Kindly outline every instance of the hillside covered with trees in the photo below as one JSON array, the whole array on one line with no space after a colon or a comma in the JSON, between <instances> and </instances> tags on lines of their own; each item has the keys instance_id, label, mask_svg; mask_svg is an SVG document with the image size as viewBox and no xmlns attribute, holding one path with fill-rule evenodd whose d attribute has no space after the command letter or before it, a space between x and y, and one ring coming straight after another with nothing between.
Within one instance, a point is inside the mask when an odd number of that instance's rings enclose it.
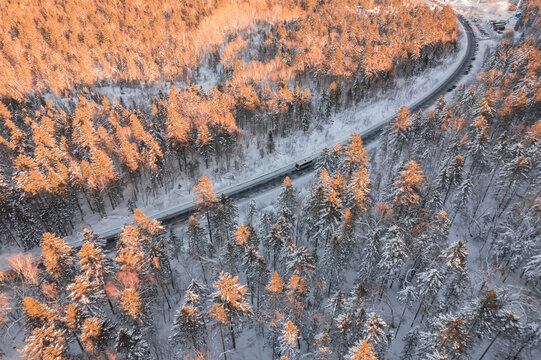
<instances>
[{"instance_id":1,"label":"hillside covered with trees","mask_svg":"<svg viewBox=\"0 0 541 360\"><path fill-rule=\"evenodd\" d=\"M163 187L172 171L190 171L190 163L200 156L201 168L208 162L233 162L238 134L267 135L269 122L282 122L278 129L302 125L302 115L323 116L312 95L341 87L329 112L345 106L349 96L355 96L355 82L368 93L370 86L387 84L398 71L414 72L419 63L411 57L376 76L366 74L361 61L351 74L312 68L307 77L292 58L289 77L244 80L251 76L244 59L252 52L290 54L310 38L293 40L293 34L309 24L312 11L349 11L346 3L319 2L315 8L302 1L288 5L307 16L270 26L267 38L247 53L241 40L231 40L232 66L223 63L224 78L221 85L206 91L191 82L153 99L150 112L97 97L93 90L81 90L73 113L46 103L40 110L4 109L6 136L2 137L4 234L29 246L39 241L41 258L21 254L10 257L7 271L0 273L0 357L31 359L294 359L362 360L539 359L541 355L541 120L541 8L535 0L525 0L523 6L529 11L492 51L487 52L482 71L466 86L460 86L449 100L441 97L430 111L415 113L404 107L387 126L376 145L367 150L360 135L352 134L347 145L324 149L309 189L297 189L290 178L285 178L278 197L269 206L261 207L253 200L244 212L230 197L216 195L211 177L200 176L192 191L197 210L182 226L168 228L135 208L131 224L126 224L112 247L90 228L80 234L81 246L73 249L63 238L61 230L39 232L40 226L15 226L12 211L62 229L84 213L83 204L105 214L105 200L114 205L128 182L136 189L147 182ZM405 14L445 14L449 9L431 11L423 6L382 2L401 11L399 18L390 10L377 21L373 13L354 12L376 26L403 21ZM249 111L239 106L236 82L251 87L257 107ZM281 95L302 102L280 111ZM453 36L431 49L452 47ZM319 36L332 42L335 35ZM335 24L343 27L347 15Z\"/></svg>"},{"instance_id":2,"label":"hillside covered with trees","mask_svg":"<svg viewBox=\"0 0 541 360\"><path fill-rule=\"evenodd\" d=\"M272 153L274 139L289 136L302 136L322 124L335 113L379 90L391 88L397 79L416 74L454 51L457 45L458 31L455 15L450 8L434 9L416 2L388 1L343 1L162 1L158 3L68 0L44 2L3 1L0 7L0 62L3 75L0 80L0 236L0 243L28 249L37 245L43 232L69 235L79 217L83 222L89 213L102 215L127 202L136 203L142 193L154 194L172 189L178 176L195 181L211 166L226 172L236 168L247 138L260 138L262 155ZM123 98L100 96L100 91L111 87L141 92L138 102L124 103ZM197 84L200 72L212 74L213 85L205 87ZM231 22L230 13L237 14Z\"/></svg>"}]
</instances>

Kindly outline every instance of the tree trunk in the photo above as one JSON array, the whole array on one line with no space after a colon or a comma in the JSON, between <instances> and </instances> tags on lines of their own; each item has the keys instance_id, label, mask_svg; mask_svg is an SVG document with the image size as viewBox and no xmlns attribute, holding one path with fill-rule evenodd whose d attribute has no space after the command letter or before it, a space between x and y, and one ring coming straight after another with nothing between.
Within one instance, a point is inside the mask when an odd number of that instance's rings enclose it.
<instances>
[{"instance_id":1,"label":"tree trunk","mask_svg":"<svg viewBox=\"0 0 541 360\"><path fill-rule=\"evenodd\" d=\"M208 228L210 243L213 244L212 234L210 220L209 213L210 212L206 211L206 215Z\"/></svg>"},{"instance_id":2,"label":"tree trunk","mask_svg":"<svg viewBox=\"0 0 541 360\"><path fill-rule=\"evenodd\" d=\"M413 326L413 324L416 319L423 304L424 300L424 299L426 295L422 295L424 296L422 297L418 308L410 326Z\"/></svg>"},{"instance_id":3,"label":"tree trunk","mask_svg":"<svg viewBox=\"0 0 541 360\"><path fill-rule=\"evenodd\" d=\"M489 344L485 350L480 357L479 360L482 360L483 358L489 350L495 341L499 336L501 332L498 332L496 335Z\"/></svg>"},{"instance_id":4,"label":"tree trunk","mask_svg":"<svg viewBox=\"0 0 541 360\"><path fill-rule=\"evenodd\" d=\"M219 326L221 338L222 345L224 357L225 360L227 360L226 350L225 345L223 333L222 328L222 326L220 322Z\"/></svg>"},{"instance_id":5,"label":"tree trunk","mask_svg":"<svg viewBox=\"0 0 541 360\"><path fill-rule=\"evenodd\" d=\"M105 289L105 283L103 279L101 279L102 286L104 290L105 296L112 312L114 315L115 313L112 303L106 290Z\"/></svg>"},{"instance_id":6,"label":"tree trunk","mask_svg":"<svg viewBox=\"0 0 541 360\"><path fill-rule=\"evenodd\" d=\"M233 349L236 349L236 344L235 337L233 329L233 326L231 322L230 327L230 334L231 336Z\"/></svg>"}]
</instances>

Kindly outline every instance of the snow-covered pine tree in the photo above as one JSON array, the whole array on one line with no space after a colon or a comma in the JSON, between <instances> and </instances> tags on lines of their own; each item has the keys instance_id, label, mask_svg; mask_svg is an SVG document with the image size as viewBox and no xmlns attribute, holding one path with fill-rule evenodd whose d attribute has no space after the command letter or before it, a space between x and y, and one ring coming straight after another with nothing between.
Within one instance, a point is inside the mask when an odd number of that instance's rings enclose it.
<instances>
[{"instance_id":1,"label":"snow-covered pine tree","mask_svg":"<svg viewBox=\"0 0 541 360\"><path fill-rule=\"evenodd\" d=\"M416 350L419 340L419 328L416 326L409 331L404 338L404 346L403 344L400 360L414 360L418 359L416 354Z\"/></svg>"},{"instance_id":2,"label":"snow-covered pine tree","mask_svg":"<svg viewBox=\"0 0 541 360\"><path fill-rule=\"evenodd\" d=\"M266 263L263 257L259 253L254 246L249 246L245 248L243 259L243 264L245 268L247 284L251 292L252 305L254 301L255 296L257 306L256 307L256 315L259 311L261 300L261 296L268 279L268 272Z\"/></svg>"},{"instance_id":3,"label":"snow-covered pine tree","mask_svg":"<svg viewBox=\"0 0 541 360\"><path fill-rule=\"evenodd\" d=\"M383 241L381 252L381 258L377 266L383 271L381 278L382 283L386 282L390 283L391 288L396 279L400 274L408 256L407 252L406 245L402 239L400 232L397 226L393 225L389 229Z\"/></svg>"},{"instance_id":4,"label":"snow-covered pine tree","mask_svg":"<svg viewBox=\"0 0 541 360\"><path fill-rule=\"evenodd\" d=\"M291 251L288 252L286 266L288 274L294 274L299 276L303 278L311 278L315 270L315 266L313 257L309 252L306 247L293 247Z\"/></svg>"},{"instance_id":5,"label":"snow-covered pine tree","mask_svg":"<svg viewBox=\"0 0 541 360\"><path fill-rule=\"evenodd\" d=\"M375 346L376 353L380 354L384 354L388 345L390 340L392 340L392 335L387 335L385 330L389 327L387 324L377 313L373 312L368 314L367 319L365 323L363 333L366 340L371 343Z\"/></svg>"},{"instance_id":6,"label":"snow-covered pine tree","mask_svg":"<svg viewBox=\"0 0 541 360\"><path fill-rule=\"evenodd\" d=\"M147 341L143 337L140 333L137 328L129 330L125 328L121 328L117 336L115 344L115 348L116 352L120 355L124 355L126 360L146 360L151 359L150 347Z\"/></svg>"},{"instance_id":7,"label":"snow-covered pine tree","mask_svg":"<svg viewBox=\"0 0 541 360\"><path fill-rule=\"evenodd\" d=\"M211 220L215 233L215 237L219 246L230 240L233 232L237 224L238 213L238 209L233 200L222 193L219 198L219 201L215 205L214 211L211 214L212 218Z\"/></svg>"},{"instance_id":8,"label":"snow-covered pine tree","mask_svg":"<svg viewBox=\"0 0 541 360\"><path fill-rule=\"evenodd\" d=\"M343 205L342 194L338 191L329 178L325 176L326 171L323 171L322 175L324 187L324 191L319 216L319 226L322 230L322 236L325 240L325 245L326 245L342 220L342 211ZM336 175L338 180L342 177L340 175ZM317 247L315 250L317 256Z\"/></svg>"},{"instance_id":9,"label":"snow-covered pine tree","mask_svg":"<svg viewBox=\"0 0 541 360\"><path fill-rule=\"evenodd\" d=\"M434 359L459 358L467 354L472 345L472 338L468 331L466 320L462 316L455 314L441 314L430 322L429 326L430 332L420 332L419 351L422 358Z\"/></svg>"},{"instance_id":10,"label":"snow-covered pine tree","mask_svg":"<svg viewBox=\"0 0 541 360\"><path fill-rule=\"evenodd\" d=\"M247 218L247 222L251 224L253 224L255 220L255 217L257 213L257 208L256 201L252 199L253 200L250 200Z\"/></svg>"},{"instance_id":11,"label":"snow-covered pine tree","mask_svg":"<svg viewBox=\"0 0 541 360\"><path fill-rule=\"evenodd\" d=\"M279 228L275 223L272 227L271 231L267 237L265 242L266 246L269 250L269 253L272 252L272 258L273 270L276 271L277 269L277 264L282 264L281 258L282 250L284 246L284 240ZM279 270L283 270L281 265Z\"/></svg>"},{"instance_id":12,"label":"snow-covered pine tree","mask_svg":"<svg viewBox=\"0 0 541 360\"><path fill-rule=\"evenodd\" d=\"M236 343L234 329L236 324L241 318L252 314L252 308L247 300L248 293L245 285L238 284L238 276L233 277L231 274L222 271L219 277L216 281L213 286L217 290L211 294L213 305L211 309L211 315L220 325L220 330L222 325L229 327L233 349L236 349Z\"/></svg>"},{"instance_id":13,"label":"snow-covered pine tree","mask_svg":"<svg viewBox=\"0 0 541 360\"><path fill-rule=\"evenodd\" d=\"M420 164L412 160L405 164L397 179L393 184L395 188L393 199L394 204L398 212L405 211L420 202L422 194L421 193L421 187L425 178L425 176L421 168Z\"/></svg>"},{"instance_id":14,"label":"snow-covered pine tree","mask_svg":"<svg viewBox=\"0 0 541 360\"><path fill-rule=\"evenodd\" d=\"M205 176L202 176L199 180L197 185L193 187L192 191L196 198L195 203L198 207L200 213L205 215L207 219L207 224L209 237L211 245L213 242L212 232L211 225L211 220L212 214L215 208L216 203L218 202L218 198L217 198L213 188L212 181Z\"/></svg>"},{"instance_id":15,"label":"snow-covered pine tree","mask_svg":"<svg viewBox=\"0 0 541 360\"><path fill-rule=\"evenodd\" d=\"M184 302L180 309L176 313L170 335L169 342L176 347L181 347L179 352L185 352L185 346L190 346L193 351L201 350L205 346L206 342L205 325L203 317L202 306L200 299L200 295L197 289L193 289L196 291L190 290L186 290L184 298Z\"/></svg>"},{"instance_id":16,"label":"snow-covered pine tree","mask_svg":"<svg viewBox=\"0 0 541 360\"><path fill-rule=\"evenodd\" d=\"M367 150L363 146L363 142L361 136L355 132L348 140L348 144L343 149L344 156L339 168L339 173L344 176L348 181L354 173L358 173L361 169L367 165L368 161Z\"/></svg>"},{"instance_id":17,"label":"snow-covered pine tree","mask_svg":"<svg viewBox=\"0 0 541 360\"><path fill-rule=\"evenodd\" d=\"M110 260L107 260L106 256L103 252L102 247L98 246L100 237L85 229L82 242L81 248L77 255L79 259L80 272L91 281L96 283L98 292L105 296L112 312L114 312L111 301L108 295L105 291L105 278L110 274L111 268Z\"/></svg>"},{"instance_id":18,"label":"snow-covered pine tree","mask_svg":"<svg viewBox=\"0 0 541 360\"><path fill-rule=\"evenodd\" d=\"M470 177L464 179L457 189L455 196L453 206L454 204L455 211L453 217L451 221L453 223L455 218L459 213L465 209L466 205L469 201L472 193L473 185L472 181Z\"/></svg>"},{"instance_id":19,"label":"snow-covered pine tree","mask_svg":"<svg viewBox=\"0 0 541 360\"><path fill-rule=\"evenodd\" d=\"M298 351L297 346L299 339L299 330L297 326L289 319L288 321L284 323L284 327L280 339L280 354L287 356L291 360L296 360Z\"/></svg>"},{"instance_id":20,"label":"snow-covered pine tree","mask_svg":"<svg viewBox=\"0 0 541 360\"><path fill-rule=\"evenodd\" d=\"M206 247L205 244L205 233L204 229L200 226L198 221L195 216L190 216L186 230L186 236L188 240L188 248L191 254L195 254L204 255Z\"/></svg>"},{"instance_id":21,"label":"snow-covered pine tree","mask_svg":"<svg viewBox=\"0 0 541 360\"><path fill-rule=\"evenodd\" d=\"M287 209L291 214L295 214L296 210L298 207L298 197L296 189L293 186L290 178L286 177L283 182L282 192L280 194L278 198L278 205L281 210Z\"/></svg>"},{"instance_id":22,"label":"snow-covered pine tree","mask_svg":"<svg viewBox=\"0 0 541 360\"><path fill-rule=\"evenodd\" d=\"M417 287L419 294L421 297L418 308L412 321L412 326L418 315L423 305L425 309L423 313L427 311L432 305L436 299L437 294L443 285L444 278L440 271L436 268L432 268L418 274L417 279ZM428 304L425 302L428 301Z\"/></svg>"},{"instance_id":23,"label":"snow-covered pine tree","mask_svg":"<svg viewBox=\"0 0 541 360\"><path fill-rule=\"evenodd\" d=\"M265 288L264 309L262 312L265 316L265 321L270 330L270 334L267 335L268 341L272 349L274 358L279 349L279 327L281 319L284 317L285 294L284 292L285 286L276 270Z\"/></svg>"},{"instance_id":24,"label":"snow-covered pine tree","mask_svg":"<svg viewBox=\"0 0 541 360\"><path fill-rule=\"evenodd\" d=\"M303 210L304 227L308 238L313 245L315 253L317 250L318 244L324 235L323 234L321 223L321 212L323 211L324 191L323 185L321 183L316 186L311 188L308 202L305 206ZM319 178L322 178L327 171L325 168Z\"/></svg>"},{"instance_id":25,"label":"snow-covered pine tree","mask_svg":"<svg viewBox=\"0 0 541 360\"><path fill-rule=\"evenodd\" d=\"M357 344L350 348L348 354L346 358L348 360L378 360L372 344L366 339L362 339L357 342Z\"/></svg>"},{"instance_id":26,"label":"snow-covered pine tree","mask_svg":"<svg viewBox=\"0 0 541 360\"><path fill-rule=\"evenodd\" d=\"M62 239L50 233L44 233L41 244L42 252L42 261L45 268L45 274L60 285L63 285L72 275L74 270L72 266L73 264L73 249Z\"/></svg>"}]
</instances>

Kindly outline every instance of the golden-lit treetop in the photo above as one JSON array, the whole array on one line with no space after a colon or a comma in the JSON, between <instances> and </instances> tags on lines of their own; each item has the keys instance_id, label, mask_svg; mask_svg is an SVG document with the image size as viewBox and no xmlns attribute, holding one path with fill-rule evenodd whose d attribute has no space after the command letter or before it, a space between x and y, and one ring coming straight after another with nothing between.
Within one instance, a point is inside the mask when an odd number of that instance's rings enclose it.
<instances>
[{"instance_id":1,"label":"golden-lit treetop","mask_svg":"<svg viewBox=\"0 0 541 360\"><path fill-rule=\"evenodd\" d=\"M359 341L356 345L349 349L349 352L347 358L349 360L378 360L378 359L371 343L366 341L366 339L362 339L364 340Z\"/></svg>"},{"instance_id":2,"label":"golden-lit treetop","mask_svg":"<svg viewBox=\"0 0 541 360\"><path fill-rule=\"evenodd\" d=\"M234 233L234 238L236 243L240 246L246 246L250 235L250 229L249 227L242 224L240 224L237 229Z\"/></svg>"},{"instance_id":3,"label":"golden-lit treetop","mask_svg":"<svg viewBox=\"0 0 541 360\"><path fill-rule=\"evenodd\" d=\"M412 124L411 112L404 106L402 106L399 111L392 124L392 127L393 131L398 132L396 133L406 134L409 130Z\"/></svg>"},{"instance_id":4,"label":"golden-lit treetop","mask_svg":"<svg viewBox=\"0 0 541 360\"><path fill-rule=\"evenodd\" d=\"M87 349L91 351L94 349L93 341L99 337L100 337L102 333L103 321L96 317L89 317L91 318L86 318L83 322L81 329L81 340Z\"/></svg>"},{"instance_id":5,"label":"golden-lit treetop","mask_svg":"<svg viewBox=\"0 0 541 360\"><path fill-rule=\"evenodd\" d=\"M21 358L27 360L53 360L64 359L63 355L66 340L64 336L66 330L62 329L56 329L54 323L50 323L33 329L31 334L25 338L25 345L23 349L18 351L21 353Z\"/></svg>"},{"instance_id":6,"label":"golden-lit treetop","mask_svg":"<svg viewBox=\"0 0 541 360\"><path fill-rule=\"evenodd\" d=\"M398 188L397 194L394 200L395 202L399 202L403 205L408 206L418 203L420 199L420 189L425 177L420 165L420 164L413 160L403 166L403 170L400 174L399 178L392 184Z\"/></svg>"},{"instance_id":7,"label":"golden-lit treetop","mask_svg":"<svg viewBox=\"0 0 541 360\"><path fill-rule=\"evenodd\" d=\"M194 192L195 200L195 204L200 206L207 207L218 201L218 199L215 194L213 188L212 181L205 176L202 176L199 180L197 185L193 187L192 191Z\"/></svg>"},{"instance_id":8,"label":"golden-lit treetop","mask_svg":"<svg viewBox=\"0 0 541 360\"><path fill-rule=\"evenodd\" d=\"M238 283L238 276L233 277L231 274L222 271L219 277L213 285L214 288L217 289L213 296L221 304L227 307L229 311L233 310L247 313L251 312L251 307L247 300L247 292L246 285L242 285Z\"/></svg>"},{"instance_id":9,"label":"golden-lit treetop","mask_svg":"<svg viewBox=\"0 0 541 360\"><path fill-rule=\"evenodd\" d=\"M282 292L283 288L284 288L284 284L281 279L278 273L275 271L265 289L270 292L273 293L277 293Z\"/></svg>"},{"instance_id":10,"label":"golden-lit treetop","mask_svg":"<svg viewBox=\"0 0 541 360\"><path fill-rule=\"evenodd\" d=\"M120 305L123 311L130 317L135 320L139 319L142 309L143 305L138 290L133 288L127 288L122 291L120 301Z\"/></svg>"},{"instance_id":11,"label":"golden-lit treetop","mask_svg":"<svg viewBox=\"0 0 541 360\"><path fill-rule=\"evenodd\" d=\"M349 144L345 147L346 155L346 160L351 163L358 164L358 163L362 164L366 164L368 161L367 152L365 148L363 147L363 143L362 139L360 135L355 132L349 140Z\"/></svg>"},{"instance_id":12,"label":"golden-lit treetop","mask_svg":"<svg viewBox=\"0 0 541 360\"><path fill-rule=\"evenodd\" d=\"M41 242L42 254L42 260L46 270L49 275L56 279L60 278L67 267L73 263L72 254L72 248L62 239L55 236L55 234L45 233Z\"/></svg>"},{"instance_id":13,"label":"golden-lit treetop","mask_svg":"<svg viewBox=\"0 0 541 360\"><path fill-rule=\"evenodd\" d=\"M32 254L29 253L25 255L19 253L8 257L7 261L14 273L22 277L23 281L34 285L38 285L38 271L37 262L33 259ZM0 278L1 281L1 275Z\"/></svg>"},{"instance_id":14,"label":"golden-lit treetop","mask_svg":"<svg viewBox=\"0 0 541 360\"><path fill-rule=\"evenodd\" d=\"M290 346L292 347L296 346L296 342L299 337L299 331L298 327L294 325L292 321L287 321L284 326L284 328L282 332L282 337L285 342Z\"/></svg>"}]
</instances>

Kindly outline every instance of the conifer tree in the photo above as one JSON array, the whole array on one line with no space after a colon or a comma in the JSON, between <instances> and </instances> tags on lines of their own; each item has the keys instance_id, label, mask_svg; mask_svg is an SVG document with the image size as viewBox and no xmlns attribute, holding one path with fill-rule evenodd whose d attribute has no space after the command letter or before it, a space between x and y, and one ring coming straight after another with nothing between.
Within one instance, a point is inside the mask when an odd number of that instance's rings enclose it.
<instances>
[{"instance_id":1,"label":"conifer tree","mask_svg":"<svg viewBox=\"0 0 541 360\"><path fill-rule=\"evenodd\" d=\"M281 279L278 273L275 271L271 277L265 289L268 293L266 297L269 303L273 306L275 310L279 309L279 305L280 301L284 288L284 284Z\"/></svg>"},{"instance_id":2,"label":"conifer tree","mask_svg":"<svg viewBox=\"0 0 541 360\"><path fill-rule=\"evenodd\" d=\"M377 314L373 312L369 314L366 323L365 323L363 332L366 340L375 345L378 353L383 353L385 350L389 340L385 333L385 329L389 327L384 320Z\"/></svg>"},{"instance_id":3,"label":"conifer tree","mask_svg":"<svg viewBox=\"0 0 541 360\"><path fill-rule=\"evenodd\" d=\"M361 172L368 162L367 150L363 147L363 143L362 139L360 135L355 132L348 140L348 145L343 148L344 156L342 163L340 167L340 173L344 175L348 180L353 174Z\"/></svg>"},{"instance_id":4,"label":"conifer tree","mask_svg":"<svg viewBox=\"0 0 541 360\"><path fill-rule=\"evenodd\" d=\"M72 255L72 248L62 239L55 236L55 234L45 233L41 242L42 252L42 260L48 275L60 283L66 280L70 275L70 269L73 262Z\"/></svg>"},{"instance_id":5,"label":"conifer tree","mask_svg":"<svg viewBox=\"0 0 541 360\"><path fill-rule=\"evenodd\" d=\"M331 236L336 230L339 224L342 219L342 215L341 211L343 206L343 202L339 190L332 186L329 180L325 179L325 170L322 174L323 180L325 184L322 202L320 212L320 226L323 233L323 238L325 239L325 243L327 244ZM339 179L341 175L337 175ZM317 255L317 247L315 250Z\"/></svg>"},{"instance_id":6,"label":"conifer tree","mask_svg":"<svg viewBox=\"0 0 541 360\"><path fill-rule=\"evenodd\" d=\"M400 274L403 266L407 257L406 245L402 239L399 231L396 226L392 226L388 231L388 233L383 241L380 261L378 265L384 272L382 276L382 281L390 282L390 287L392 287L394 281Z\"/></svg>"},{"instance_id":7,"label":"conifer tree","mask_svg":"<svg viewBox=\"0 0 541 360\"><path fill-rule=\"evenodd\" d=\"M262 288L264 288L266 284L268 276L267 266L264 259L255 248L254 246L250 246L244 249L243 264L244 265L247 279L247 284L251 291L252 304L254 301L254 294L257 302L256 313L259 313Z\"/></svg>"},{"instance_id":8,"label":"conifer tree","mask_svg":"<svg viewBox=\"0 0 541 360\"><path fill-rule=\"evenodd\" d=\"M63 358L65 350L65 330L57 329L53 323L42 327L35 328L29 336L25 340L25 347L19 352L22 354L22 358L26 360L50 360Z\"/></svg>"},{"instance_id":9,"label":"conifer tree","mask_svg":"<svg viewBox=\"0 0 541 360\"><path fill-rule=\"evenodd\" d=\"M23 306L25 319L25 326L27 334L24 348L18 351L22 354L22 358L32 360L45 359L49 360L61 358L65 355L66 339L65 335L66 330L60 327L60 318L56 312L52 308L29 297L24 298Z\"/></svg>"},{"instance_id":10,"label":"conifer tree","mask_svg":"<svg viewBox=\"0 0 541 360\"><path fill-rule=\"evenodd\" d=\"M238 284L238 276L233 277L230 273L222 272L216 281L213 286L217 290L211 296L214 303L210 313L217 322L221 325L229 326L233 349L236 349L236 344L234 330L234 323L242 317L247 316L252 314L252 309L247 300L247 292L246 285L242 285Z\"/></svg>"},{"instance_id":11,"label":"conifer tree","mask_svg":"<svg viewBox=\"0 0 541 360\"><path fill-rule=\"evenodd\" d=\"M404 171L401 172L397 180L393 184L396 188L394 199L394 203L407 208L420 202L421 196L421 186L425 178L420 166L418 163L412 160L403 166Z\"/></svg>"},{"instance_id":12,"label":"conifer tree","mask_svg":"<svg viewBox=\"0 0 541 360\"><path fill-rule=\"evenodd\" d=\"M286 354L287 357L292 360L296 359L297 349L296 349L299 338L299 331L298 327L294 325L292 321L288 320L284 325L284 328L282 332L282 336L280 338L280 344L281 354Z\"/></svg>"},{"instance_id":13,"label":"conifer tree","mask_svg":"<svg viewBox=\"0 0 541 360\"><path fill-rule=\"evenodd\" d=\"M125 354L126 358L136 360L142 360L150 358L150 347L147 341L143 337L137 329L133 329L129 330L125 328L121 328L117 336L115 344L115 350L121 354Z\"/></svg>"},{"instance_id":14,"label":"conifer tree","mask_svg":"<svg viewBox=\"0 0 541 360\"><path fill-rule=\"evenodd\" d=\"M284 315L283 313L284 309L285 293L284 294L285 286L276 270L265 288L266 292L264 297L265 303L265 310L267 311L266 318L267 325L270 329L269 342L273 352L273 357L274 359L277 351L278 351L279 341L279 328L280 322ZM264 315L265 311L263 311Z\"/></svg>"},{"instance_id":15,"label":"conifer tree","mask_svg":"<svg viewBox=\"0 0 541 360\"><path fill-rule=\"evenodd\" d=\"M306 247L293 247L289 252L287 256L287 260L286 267L289 273L297 275L303 277L311 277L315 269L314 259L308 251Z\"/></svg>"},{"instance_id":16,"label":"conifer tree","mask_svg":"<svg viewBox=\"0 0 541 360\"><path fill-rule=\"evenodd\" d=\"M282 249L285 242L280 231L280 230L276 224L274 224L271 231L266 240L266 244L268 244L268 249L272 249L273 259L272 257L273 270L277 271L277 260L279 260L282 253Z\"/></svg>"},{"instance_id":17,"label":"conifer tree","mask_svg":"<svg viewBox=\"0 0 541 360\"><path fill-rule=\"evenodd\" d=\"M100 241L98 236L86 229L85 228L83 235L83 240L80 251L77 254L79 261L80 270L88 281L96 283L98 294L105 295L112 311L114 312L112 304L105 290L105 278L110 272L110 268L109 264L106 260L106 256L101 248L97 246Z\"/></svg>"},{"instance_id":18,"label":"conifer tree","mask_svg":"<svg viewBox=\"0 0 541 360\"><path fill-rule=\"evenodd\" d=\"M298 203L296 191L293 186L289 177L286 177L283 182L283 186L282 191L278 198L278 202L281 209L287 209L294 214L297 207L297 201Z\"/></svg>"},{"instance_id":19,"label":"conifer tree","mask_svg":"<svg viewBox=\"0 0 541 360\"><path fill-rule=\"evenodd\" d=\"M205 176L202 176L199 180L197 185L193 187L192 191L193 191L196 198L195 203L198 207L200 212L206 214L209 236L211 245L213 242L211 226L211 216L210 214L213 210L218 200L213 190L212 181Z\"/></svg>"},{"instance_id":20,"label":"conifer tree","mask_svg":"<svg viewBox=\"0 0 541 360\"><path fill-rule=\"evenodd\" d=\"M194 352L205 346L205 325L204 323L200 300L200 295L196 292L188 289L185 293L184 302L180 309L177 311L169 339L170 343L176 346L181 345L186 346L188 342L193 348Z\"/></svg>"},{"instance_id":21,"label":"conifer tree","mask_svg":"<svg viewBox=\"0 0 541 360\"><path fill-rule=\"evenodd\" d=\"M81 327L81 333L80 337L81 341L84 345L86 351L96 357L99 357L99 354L104 353L107 346L107 341L108 333L106 324L100 318L96 317L91 317L84 320Z\"/></svg>"},{"instance_id":22,"label":"conifer tree","mask_svg":"<svg viewBox=\"0 0 541 360\"><path fill-rule=\"evenodd\" d=\"M347 358L349 360L379 360L375 352L373 349L373 345L365 339L359 341L356 345L350 348Z\"/></svg>"},{"instance_id":23,"label":"conifer tree","mask_svg":"<svg viewBox=\"0 0 541 360\"><path fill-rule=\"evenodd\" d=\"M412 322L413 323L417 317L422 306L425 305L425 300L427 296L431 299L429 306L432 305L433 301L436 299L436 295L442 286L443 284L443 277L439 270L435 268L433 268L418 274L418 283L417 285L419 293L421 297L420 303L414 318Z\"/></svg>"},{"instance_id":24,"label":"conifer tree","mask_svg":"<svg viewBox=\"0 0 541 360\"><path fill-rule=\"evenodd\" d=\"M328 280L328 287L327 296L329 296L332 289L335 284L340 282L343 278L343 271L347 268L351 247L350 240L345 236L334 236L325 248L325 253L323 259L323 265L326 270L325 278ZM350 214L347 215L351 218Z\"/></svg>"},{"instance_id":25,"label":"conifer tree","mask_svg":"<svg viewBox=\"0 0 541 360\"><path fill-rule=\"evenodd\" d=\"M368 197L370 193L370 183L369 172L365 166L361 166L359 170L352 175L350 183L348 185L348 193L351 197L355 209L362 211L366 210L367 206L366 202Z\"/></svg>"}]
</instances>

